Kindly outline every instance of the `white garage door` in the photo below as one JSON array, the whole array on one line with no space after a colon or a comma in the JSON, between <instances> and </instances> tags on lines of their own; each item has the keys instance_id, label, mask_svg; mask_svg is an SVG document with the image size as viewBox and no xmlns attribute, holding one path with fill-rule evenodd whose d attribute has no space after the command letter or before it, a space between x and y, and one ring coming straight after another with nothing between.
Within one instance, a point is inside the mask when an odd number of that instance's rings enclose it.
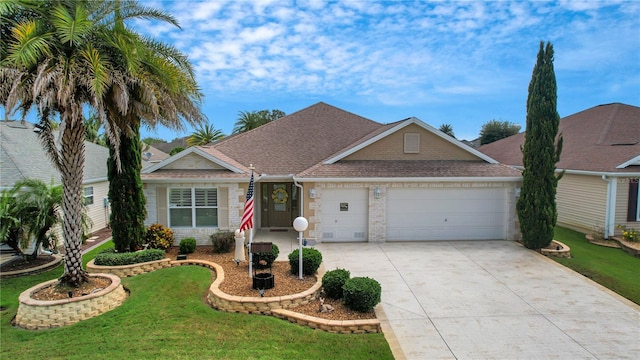
<instances>
[{"instance_id":1,"label":"white garage door","mask_svg":"<svg viewBox=\"0 0 640 360\"><path fill-rule=\"evenodd\" d=\"M390 188L388 192L387 213L387 241L458 240L473 240L506 239L506 190L502 188L488 189L459 188L453 189L398 189Z\"/></svg>"},{"instance_id":2,"label":"white garage door","mask_svg":"<svg viewBox=\"0 0 640 360\"><path fill-rule=\"evenodd\" d=\"M329 189L323 190L321 203L322 211L320 228L321 239L323 242L354 241L367 241L368 217L368 193L367 189Z\"/></svg>"}]
</instances>

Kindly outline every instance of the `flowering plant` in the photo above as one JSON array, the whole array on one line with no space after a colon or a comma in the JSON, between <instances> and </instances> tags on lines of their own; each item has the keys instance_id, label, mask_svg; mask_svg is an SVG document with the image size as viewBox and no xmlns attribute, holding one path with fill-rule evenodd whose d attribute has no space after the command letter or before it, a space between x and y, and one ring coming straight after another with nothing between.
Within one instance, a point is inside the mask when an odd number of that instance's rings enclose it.
<instances>
[{"instance_id":1,"label":"flowering plant","mask_svg":"<svg viewBox=\"0 0 640 360\"><path fill-rule=\"evenodd\" d=\"M639 240L640 238L640 233L638 230L631 228L627 228L627 226L625 225L617 225L617 228L621 230L622 232L622 238L627 241L635 242Z\"/></svg>"}]
</instances>

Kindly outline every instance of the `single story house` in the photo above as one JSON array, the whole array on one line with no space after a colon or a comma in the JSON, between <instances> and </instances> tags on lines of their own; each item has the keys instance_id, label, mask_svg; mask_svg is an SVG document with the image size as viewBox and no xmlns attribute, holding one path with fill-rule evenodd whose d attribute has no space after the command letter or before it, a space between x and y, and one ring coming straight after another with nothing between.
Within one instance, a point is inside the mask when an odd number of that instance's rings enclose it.
<instances>
[{"instance_id":1,"label":"single story house","mask_svg":"<svg viewBox=\"0 0 640 360\"><path fill-rule=\"evenodd\" d=\"M9 189L18 181L26 179L38 179L48 185L52 182L56 185L62 184L60 174L51 162L42 145L37 133L38 129L31 123L18 121L0 121L0 189ZM83 182L86 211L91 221L90 233L107 227L109 222L109 207L106 201L108 193L107 162L109 151L106 147L85 141L85 164Z\"/></svg>"},{"instance_id":2,"label":"single story house","mask_svg":"<svg viewBox=\"0 0 640 360\"><path fill-rule=\"evenodd\" d=\"M209 235L220 230L235 231L240 224L251 172L250 165L255 168L254 229L289 229L297 216L308 218L309 226L304 235L320 242L367 242L445 240L518 239L519 231L515 208L516 195L522 180L519 172L462 143L414 117L388 124L381 124L321 102L247 132L231 136L208 146L192 147L143 170L142 177L147 204L147 224L160 223L173 229L177 242L183 237L195 237L200 244L207 244Z\"/></svg>"},{"instance_id":3,"label":"single story house","mask_svg":"<svg viewBox=\"0 0 640 360\"><path fill-rule=\"evenodd\" d=\"M565 172L558 184L556 197L559 225L587 233L595 231L602 231L606 237L614 235L619 224L634 228L640 228L640 204L638 200L638 178L640 178L640 107L617 103L612 103L591 108L563 118L559 124L559 132L563 138L563 148L556 168ZM519 168L523 168L521 147L524 143L525 133L520 133L480 147L479 151L501 162Z\"/></svg>"}]
</instances>

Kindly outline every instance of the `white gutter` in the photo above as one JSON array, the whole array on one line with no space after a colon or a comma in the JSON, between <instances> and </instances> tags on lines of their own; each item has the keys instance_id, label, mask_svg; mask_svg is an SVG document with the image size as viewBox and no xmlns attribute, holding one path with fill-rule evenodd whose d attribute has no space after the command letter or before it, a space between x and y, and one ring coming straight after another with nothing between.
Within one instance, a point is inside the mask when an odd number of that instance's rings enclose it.
<instances>
[{"instance_id":1,"label":"white gutter","mask_svg":"<svg viewBox=\"0 0 640 360\"><path fill-rule=\"evenodd\" d=\"M308 182L393 182L469 182L508 182L521 181L523 177L520 176L516 177L480 177L482 178L474 177L408 177L390 178L386 177L364 178L298 178L297 181Z\"/></svg>"},{"instance_id":2,"label":"white gutter","mask_svg":"<svg viewBox=\"0 0 640 360\"><path fill-rule=\"evenodd\" d=\"M291 175L294 185L300 189L299 195L300 199L300 203L299 212L300 212L299 216L302 217L304 216L304 195L305 195L304 191L304 187L300 184L299 184L297 179L296 179L295 175Z\"/></svg>"},{"instance_id":3,"label":"white gutter","mask_svg":"<svg viewBox=\"0 0 640 360\"><path fill-rule=\"evenodd\" d=\"M604 236L605 240L614 235L615 229L615 214L616 202L615 195L617 191L617 180L609 178L608 179L606 175L602 175L602 180L607 182L607 189L606 204L605 217Z\"/></svg>"},{"instance_id":4,"label":"white gutter","mask_svg":"<svg viewBox=\"0 0 640 360\"><path fill-rule=\"evenodd\" d=\"M640 172L610 172L594 171L582 170L560 169L556 169L555 172L559 172L563 171L567 174L585 175L592 176L597 176L618 177L629 177L634 178L640 176ZM525 167L518 165L509 165L512 167L519 170L523 170Z\"/></svg>"}]
</instances>

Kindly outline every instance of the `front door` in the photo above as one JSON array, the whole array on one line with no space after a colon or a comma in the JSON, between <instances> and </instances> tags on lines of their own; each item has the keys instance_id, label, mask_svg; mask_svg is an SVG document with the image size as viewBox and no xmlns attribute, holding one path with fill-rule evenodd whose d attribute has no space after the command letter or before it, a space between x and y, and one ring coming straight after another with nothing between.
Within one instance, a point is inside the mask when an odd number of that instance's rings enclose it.
<instances>
[{"instance_id":1,"label":"front door","mask_svg":"<svg viewBox=\"0 0 640 360\"><path fill-rule=\"evenodd\" d=\"M297 188L293 187L291 183L263 183L262 186L262 227L292 227L292 215L297 209Z\"/></svg>"}]
</instances>

